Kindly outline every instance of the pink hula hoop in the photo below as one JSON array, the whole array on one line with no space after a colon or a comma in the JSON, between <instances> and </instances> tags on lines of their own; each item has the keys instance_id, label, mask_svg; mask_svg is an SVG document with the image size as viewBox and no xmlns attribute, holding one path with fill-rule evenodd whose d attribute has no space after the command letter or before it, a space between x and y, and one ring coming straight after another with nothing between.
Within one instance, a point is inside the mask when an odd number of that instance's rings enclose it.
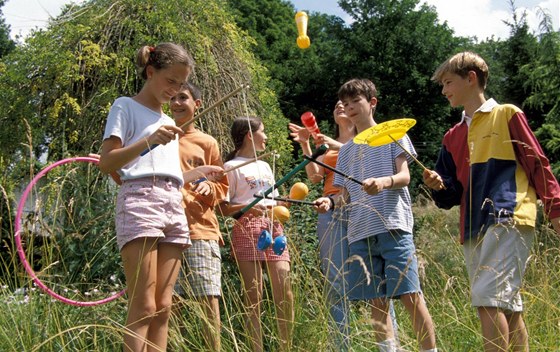
<instances>
[{"instance_id":1,"label":"pink hula hoop","mask_svg":"<svg viewBox=\"0 0 560 352\"><path fill-rule=\"evenodd\" d=\"M109 297L95 301L76 301L60 295L55 292L45 285L36 275L26 258L26 254L23 248L20 234L22 223L22 216L25 203L32 189L38 181L40 179L51 170L61 165L73 162L86 162L98 164L98 159L90 157L75 157L61 160L54 163L41 170L32 180L25 189L19 201L15 221L15 239L18 255L26 271L34 281L36 285L52 297L66 304L77 306L94 306L110 302L125 294L125 289Z\"/></svg>"}]
</instances>

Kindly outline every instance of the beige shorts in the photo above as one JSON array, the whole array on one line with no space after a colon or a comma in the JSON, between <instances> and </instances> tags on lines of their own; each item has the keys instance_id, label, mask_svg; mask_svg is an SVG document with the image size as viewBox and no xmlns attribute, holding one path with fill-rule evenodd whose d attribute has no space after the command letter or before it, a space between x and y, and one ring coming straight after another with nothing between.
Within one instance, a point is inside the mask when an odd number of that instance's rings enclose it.
<instances>
[{"instance_id":1,"label":"beige shorts","mask_svg":"<svg viewBox=\"0 0 560 352\"><path fill-rule=\"evenodd\" d=\"M200 240L192 239L192 246L188 248L183 252L184 260L184 264L180 270L179 277L175 286L175 290L182 298L188 298L190 291L196 297L213 296L217 297L221 296L221 255L218 241L214 240Z\"/></svg>"},{"instance_id":2,"label":"beige shorts","mask_svg":"<svg viewBox=\"0 0 560 352\"><path fill-rule=\"evenodd\" d=\"M117 201L115 221L116 223L117 243L120 250L129 242L137 238L150 237L157 237L162 242L178 244L186 247L191 243L189 234L188 225L182 204L182 194L180 190L181 186L178 180L167 177L146 177L137 179L124 181L119 190Z\"/></svg>"},{"instance_id":3,"label":"beige shorts","mask_svg":"<svg viewBox=\"0 0 560 352\"><path fill-rule=\"evenodd\" d=\"M471 302L474 307L496 307L512 312L521 312L523 308L520 292L528 258L531 250L534 237L534 227L513 225L507 224L498 224L489 228L484 235L464 243L464 254L471 287Z\"/></svg>"}]
</instances>

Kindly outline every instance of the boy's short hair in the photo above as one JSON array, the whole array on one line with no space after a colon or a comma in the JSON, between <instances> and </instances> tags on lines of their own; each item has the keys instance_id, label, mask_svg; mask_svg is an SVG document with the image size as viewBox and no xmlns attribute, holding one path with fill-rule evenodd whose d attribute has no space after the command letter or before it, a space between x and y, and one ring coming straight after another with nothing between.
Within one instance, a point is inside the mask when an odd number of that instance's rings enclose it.
<instances>
[{"instance_id":1,"label":"boy's short hair","mask_svg":"<svg viewBox=\"0 0 560 352\"><path fill-rule=\"evenodd\" d=\"M197 86L190 82L186 82L182 84L181 89L182 90L188 90L190 94L194 100L200 100L201 98L201 92L199 88Z\"/></svg>"},{"instance_id":2,"label":"boy's short hair","mask_svg":"<svg viewBox=\"0 0 560 352\"><path fill-rule=\"evenodd\" d=\"M353 98L361 95L365 97L369 102L372 98L377 97L377 90L373 82L367 79L351 79L345 83L339 88L338 93L338 97L341 101L346 98Z\"/></svg>"},{"instance_id":3,"label":"boy's short hair","mask_svg":"<svg viewBox=\"0 0 560 352\"><path fill-rule=\"evenodd\" d=\"M441 83L444 74L449 73L456 74L463 78L467 77L469 71L474 71L477 75L478 84L480 88L485 89L487 83L489 72L487 64L481 56L473 52L466 51L454 55L439 66L431 78L435 82Z\"/></svg>"}]
</instances>

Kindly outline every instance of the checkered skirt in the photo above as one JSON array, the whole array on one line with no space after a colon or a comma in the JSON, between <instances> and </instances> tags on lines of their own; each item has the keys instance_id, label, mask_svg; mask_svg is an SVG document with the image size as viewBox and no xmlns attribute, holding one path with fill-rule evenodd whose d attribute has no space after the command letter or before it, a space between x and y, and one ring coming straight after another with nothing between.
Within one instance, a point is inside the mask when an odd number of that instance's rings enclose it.
<instances>
[{"instance_id":1,"label":"checkered skirt","mask_svg":"<svg viewBox=\"0 0 560 352\"><path fill-rule=\"evenodd\" d=\"M270 233L270 219L262 216L255 216L251 214L245 214L237 221L233 228L232 235L232 248L235 258L240 261L290 261L288 248L279 256L274 253L271 246L264 251L257 250L257 242L262 230L267 229ZM283 234L283 226L278 222L274 222L272 235L273 239L282 234Z\"/></svg>"}]
</instances>

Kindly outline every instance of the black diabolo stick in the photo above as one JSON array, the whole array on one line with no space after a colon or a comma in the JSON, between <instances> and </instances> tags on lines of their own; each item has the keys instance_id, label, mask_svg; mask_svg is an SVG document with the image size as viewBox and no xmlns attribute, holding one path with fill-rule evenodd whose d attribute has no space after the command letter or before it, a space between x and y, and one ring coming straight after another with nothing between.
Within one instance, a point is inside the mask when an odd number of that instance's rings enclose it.
<instances>
[{"instance_id":1,"label":"black diabolo stick","mask_svg":"<svg viewBox=\"0 0 560 352\"><path fill-rule=\"evenodd\" d=\"M306 155L302 156L308 160L313 162L321 166L338 174L358 184L363 186L362 182L332 167L331 166L317 160L316 159Z\"/></svg>"}]
</instances>

